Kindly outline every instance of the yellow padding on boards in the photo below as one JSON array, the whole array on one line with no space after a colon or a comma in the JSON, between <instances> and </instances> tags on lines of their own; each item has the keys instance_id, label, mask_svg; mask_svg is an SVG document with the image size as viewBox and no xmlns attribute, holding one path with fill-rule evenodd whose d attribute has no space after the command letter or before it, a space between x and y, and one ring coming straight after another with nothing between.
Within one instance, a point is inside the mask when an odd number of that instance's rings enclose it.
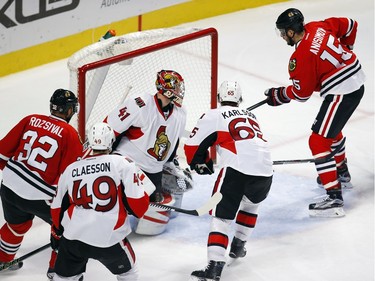
<instances>
[{"instance_id":1,"label":"yellow padding on boards","mask_svg":"<svg viewBox=\"0 0 375 281\"><path fill-rule=\"evenodd\" d=\"M109 29L115 29L118 35L138 31L138 17L133 17L123 20L95 28L76 34L13 52L0 56L0 77L41 65L68 57L80 49L95 42ZM180 4L148 13L142 15L142 30L158 28L165 28L181 24L215 16L242 10L287 1L289 0L193 0Z\"/></svg>"}]
</instances>

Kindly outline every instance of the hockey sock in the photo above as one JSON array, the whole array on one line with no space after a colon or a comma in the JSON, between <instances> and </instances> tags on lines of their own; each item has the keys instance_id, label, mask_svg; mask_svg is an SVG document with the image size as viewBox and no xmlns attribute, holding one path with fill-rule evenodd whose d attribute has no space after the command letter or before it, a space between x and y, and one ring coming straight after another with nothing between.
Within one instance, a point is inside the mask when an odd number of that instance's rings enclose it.
<instances>
[{"instance_id":1,"label":"hockey sock","mask_svg":"<svg viewBox=\"0 0 375 281\"><path fill-rule=\"evenodd\" d=\"M25 233L31 228L32 224L32 219L26 222L21 224L11 224L5 223L0 230L0 262L8 262L13 260L22 242Z\"/></svg>"},{"instance_id":2,"label":"hockey sock","mask_svg":"<svg viewBox=\"0 0 375 281\"><path fill-rule=\"evenodd\" d=\"M57 256L57 252L56 250L52 250L51 253L51 255L49 263L49 267L50 269L54 269Z\"/></svg>"},{"instance_id":3,"label":"hockey sock","mask_svg":"<svg viewBox=\"0 0 375 281\"><path fill-rule=\"evenodd\" d=\"M339 183L337 179L337 175L336 162L334 157L323 162L315 163L315 167L320 178L321 182L325 189L337 188L339 187ZM333 139L326 138L316 133L312 133L310 137L309 142L310 149L315 159L316 158L323 157L331 152L331 147L333 143Z\"/></svg>"},{"instance_id":4,"label":"hockey sock","mask_svg":"<svg viewBox=\"0 0 375 281\"><path fill-rule=\"evenodd\" d=\"M243 241L246 241L251 235L253 231L257 221L259 204L255 204L253 203L248 199L244 196L243 200L242 200L240 209L236 217L235 232L234 236L239 239Z\"/></svg>"},{"instance_id":5,"label":"hockey sock","mask_svg":"<svg viewBox=\"0 0 375 281\"><path fill-rule=\"evenodd\" d=\"M212 217L211 225L210 228L210 232L208 238L207 248L208 260L223 261L227 260L225 258L226 250L228 246L228 237L229 229L231 222L230 220L221 219L216 217Z\"/></svg>"},{"instance_id":6,"label":"hockey sock","mask_svg":"<svg viewBox=\"0 0 375 281\"><path fill-rule=\"evenodd\" d=\"M345 164L346 155L345 150L345 143L337 154L336 152L335 158L334 156L336 163L337 167L341 167L344 163ZM336 138L331 146L332 151L334 151L336 147L338 147L344 139L342 133L340 132Z\"/></svg>"}]
</instances>

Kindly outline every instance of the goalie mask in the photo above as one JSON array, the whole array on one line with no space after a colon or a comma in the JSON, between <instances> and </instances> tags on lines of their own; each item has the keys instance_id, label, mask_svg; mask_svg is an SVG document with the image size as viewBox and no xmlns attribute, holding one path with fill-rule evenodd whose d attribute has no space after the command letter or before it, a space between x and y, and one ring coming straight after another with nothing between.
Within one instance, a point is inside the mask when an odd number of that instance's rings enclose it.
<instances>
[{"instance_id":1,"label":"goalie mask","mask_svg":"<svg viewBox=\"0 0 375 281\"><path fill-rule=\"evenodd\" d=\"M180 107L182 104L185 92L184 81L181 75L175 71L171 70L162 70L157 73L157 78L155 83L158 91L161 94L173 101L173 103Z\"/></svg>"},{"instance_id":2,"label":"goalie mask","mask_svg":"<svg viewBox=\"0 0 375 281\"><path fill-rule=\"evenodd\" d=\"M88 139L90 147L94 150L107 150L111 151L112 150L112 146L115 140L115 135L113 130L108 124L104 123L97 123L92 126L92 127L88 135Z\"/></svg>"},{"instance_id":3,"label":"goalie mask","mask_svg":"<svg viewBox=\"0 0 375 281\"><path fill-rule=\"evenodd\" d=\"M238 106L242 101L242 92L238 82L234 81L224 81L220 86L218 92L218 101L221 103L226 102L230 102L234 103Z\"/></svg>"}]
</instances>

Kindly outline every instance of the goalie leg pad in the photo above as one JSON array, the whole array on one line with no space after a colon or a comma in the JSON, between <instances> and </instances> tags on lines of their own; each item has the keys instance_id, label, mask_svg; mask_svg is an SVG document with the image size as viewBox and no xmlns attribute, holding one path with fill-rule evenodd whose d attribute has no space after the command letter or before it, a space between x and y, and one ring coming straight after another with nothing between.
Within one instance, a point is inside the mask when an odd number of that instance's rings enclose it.
<instances>
[{"instance_id":1,"label":"goalie leg pad","mask_svg":"<svg viewBox=\"0 0 375 281\"><path fill-rule=\"evenodd\" d=\"M138 234L145 235L158 235L164 232L170 219L171 213L170 211L165 211L155 207L150 206L143 217L139 219L135 227L134 232ZM164 199L161 204L174 206L175 202L174 197L169 194L163 193Z\"/></svg>"}]
</instances>

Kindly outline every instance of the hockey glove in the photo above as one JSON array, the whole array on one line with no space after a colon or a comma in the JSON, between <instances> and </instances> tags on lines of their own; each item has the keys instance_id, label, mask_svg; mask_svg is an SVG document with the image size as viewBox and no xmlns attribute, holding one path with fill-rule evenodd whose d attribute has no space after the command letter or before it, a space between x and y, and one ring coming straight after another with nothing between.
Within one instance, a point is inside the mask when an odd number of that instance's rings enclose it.
<instances>
[{"instance_id":1,"label":"hockey glove","mask_svg":"<svg viewBox=\"0 0 375 281\"><path fill-rule=\"evenodd\" d=\"M203 175L209 175L213 174L214 170L213 166L213 162L212 159L209 159L209 161L203 164L196 164L194 167L194 169L198 174Z\"/></svg>"},{"instance_id":2,"label":"hockey glove","mask_svg":"<svg viewBox=\"0 0 375 281\"><path fill-rule=\"evenodd\" d=\"M62 235L62 230L57 229L53 224L51 227L51 233L50 237L51 247L53 250L57 251L59 247L59 243Z\"/></svg>"},{"instance_id":3,"label":"hockey glove","mask_svg":"<svg viewBox=\"0 0 375 281\"><path fill-rule=\"evenodd\" d=\"M284 87L280 87L278 88L273 88L267 89L265 92L266 97L267 95L267 104L271 106L278 106L285 103L289 103L291 99L286 95L286 88Z\"/></svg>"}]
</instances>

